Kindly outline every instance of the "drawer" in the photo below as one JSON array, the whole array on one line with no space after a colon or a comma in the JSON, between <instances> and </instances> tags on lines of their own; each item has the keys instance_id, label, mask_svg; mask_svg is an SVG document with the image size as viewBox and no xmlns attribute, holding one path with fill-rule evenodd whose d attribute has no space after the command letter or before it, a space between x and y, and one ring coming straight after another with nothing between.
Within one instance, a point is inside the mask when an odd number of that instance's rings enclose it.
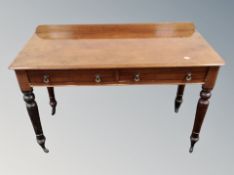
<instances>
[{"instance_id":1,"label":"drawer","mask_svg":"<svg viewBox=\"0 0 234 175\"><path fill-rule=\"evenodd\" d=\"M157 83L200 83L205 81L205 77L207 72L207 68L203 67L199 67L197 68L161 68L155 69L151 68L147 69L125 69L119 70L119 82L122 83L136 84Z\"/></svg>"},{"instance_id":2,"label":"drawer","mask_svg":"<svg viewBox=\"0 0 234 175\"><path fill-rule=\"evenodd\" d=\"M175 83L179 84L180 83L204 83L208 68L202 67L196 68L158 68L134 69L98 70L37 70L31 70L27 71L30 83L33 85L43 85L47 86L52 85L93 85L116 84L153 84L162 83L166 84Z\"/></svg>"},{"instance_id":3,"label":"drawer","mask_svg":"<svg viewBox=\"0 0 234 175\"><path fill-rule=\"evenodd\" d=\"M92 85L116 83L116 75L114 70L33 70L31 71L27 71L30 83L33 85L77 85L81 84L86 85L92 84Z\"/></svg>"}]
</instances>

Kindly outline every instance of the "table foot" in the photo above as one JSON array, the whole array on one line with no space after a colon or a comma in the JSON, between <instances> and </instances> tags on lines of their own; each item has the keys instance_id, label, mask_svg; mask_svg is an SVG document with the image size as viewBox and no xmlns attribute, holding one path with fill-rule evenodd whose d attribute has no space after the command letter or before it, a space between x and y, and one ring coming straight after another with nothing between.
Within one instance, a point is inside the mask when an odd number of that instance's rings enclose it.
<instances>
[{"instance_id":1,"label":"table foot","mask_svg":"<svg viewBox=\"0 0 234 175\"><path fill-rule=\"evenodd\" d=\"M189 151L191 154L193 152L194 146L196 143L197 142L199 141L199 134L195 133L192 133L191 137L190 138L191 145Z\"/></svg>"},{"instance_id":2,"label":"table foot","mask_svg":"<svg viewBox=\"0 0 234 175\"><path fill-rule=\"evenodd\" d=\"M179 99L175 100L175 113L178 113L179 111L179 109L182 103L182 100L177 100Z\"/></svg>"},{"instance_id":3,"label":"table foot","mask_svg":"<svg viewBox=\"0 0 234 175\"><path fill-rule=\"evenodd\" d=\"M56 103L50 102L50 104L52 108L51 115L55 115L56 111Z\"/></svg>"},{"instance_id":4,"label":"table foot","mask_svg":"<svg viewBox=\"0 0 234 175\"><path fill-rule=\"evenodd\" d=\"M179 109L183 101L183 96L185 85L179 85L177 89L177 92L175 100L175 112L178 113L179 111Z\"/></svg>"},{"instance_id":5,"label":"table foot","mask_svg":"<svg viewBox=\"0 0 234 175\"><path fill-rule=\"evenodd\" d=\"M49 153L49 150L45 147L45 143L46 139L44 135L37 135L36 138L37 138L37 142L42 148L45 153Z\"/></svg>"},{"instance_id":6,"label":"table foot","mask_svg":"<svg viewBox=\"0 0 234 175\"><path fill-rule=\"evenodd\" d=\"M53 116L56 112L56 110L57 102L55 98L54 88L52 87L47 87L48 92L50 100L50 103L49 103L52 108L51 116L52 114Z\"/></svg>"}]
</instances>

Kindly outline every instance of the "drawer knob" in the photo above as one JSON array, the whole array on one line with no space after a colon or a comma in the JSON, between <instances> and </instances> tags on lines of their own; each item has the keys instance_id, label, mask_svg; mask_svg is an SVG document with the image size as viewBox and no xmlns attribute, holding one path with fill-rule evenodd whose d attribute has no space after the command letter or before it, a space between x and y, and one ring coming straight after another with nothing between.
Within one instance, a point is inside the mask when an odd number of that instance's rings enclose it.
<instances>
[{"instance_id":1,"label":"drawer knob","mask_svg":"<svg viewBox=\"0 0 234 175\"><path fill-rule=\"evenodd\" d=\"M100 83L102 80L101 81L101 76L100 75L96 75L95 77L95 81L96 83Z\"/></svg>"},{"instance_id":2,"label":"drawer knob","mask_svg":"<svg viewBox=\"0 0 234 175\"><path fill-rule=\"evenodd\" d=\"M140 80L140 74L138 72L136 75L135 73L134 80L135 82L139 82Z\"/></svg>"},{"instance_id":3,"label":"drawer knob","mask_svg":"<svg viewBox=\"0 0 234 175\"><path fill-rule=\"evenodd\" d=\"M43 81L46 85L47 84L50 82L49 75L44 75L43 77Z\"/></svg>"},{"instance_id":4,"label":"drawer knob","mask_svg":"<svg viewBox=\"0 0 234 175\"><path fill-rule=\"evenodd\" d=\"M192 79L192 73L188 73L185 78L186 81L191 81Z\"/></svg>"}]
</instances>

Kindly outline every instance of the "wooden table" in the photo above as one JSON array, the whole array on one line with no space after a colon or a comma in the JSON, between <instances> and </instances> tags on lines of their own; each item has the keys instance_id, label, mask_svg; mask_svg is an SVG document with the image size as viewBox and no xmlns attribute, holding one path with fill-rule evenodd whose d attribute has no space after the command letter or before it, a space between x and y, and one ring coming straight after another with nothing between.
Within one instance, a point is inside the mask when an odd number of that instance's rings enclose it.
<instances>
[{"instance_id":1,"label":"wooden table","mask_svg":"<svg viewBox=\"0 0 234 175\"><path fill-rule=\"evenodd\" d=\"M190 152L192 152L194 145L199 139L199 135L201 128L209 103L209 99L216 80L219 68L224 62L195 29L193 23L163 23L159 24L102 24L92 25L44 25L37 27L36 31L25 47L10 66L15 72L26 103L28 113L36 135L37 141L44 151L48 152L45 146L45 139L40 120L39 113L33 90L33 86L47 86L53 115L55 113L56 103L53 86L70 85L118 85L123 84L127 85L150 84L177 84L178 88L175 100L175 112L177 112L181 104L185 85L189 84L198 83L202 85L193 128L192 133L190 138L191 142Z\"/></svg>"}]
</instances>

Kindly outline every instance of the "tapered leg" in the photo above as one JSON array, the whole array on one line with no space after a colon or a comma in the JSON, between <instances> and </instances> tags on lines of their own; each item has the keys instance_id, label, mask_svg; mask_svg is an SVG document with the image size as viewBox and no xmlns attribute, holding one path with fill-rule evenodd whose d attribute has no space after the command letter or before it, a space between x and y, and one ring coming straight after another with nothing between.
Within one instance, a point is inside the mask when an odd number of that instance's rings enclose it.
<instances>
[{"instance_id":1,"label":"tapered leg","mask_svg":"<svg viewBox=\"0 0 234 175\"><path fill-rule=\"evenodd\" d=\"M56 111L57 102L55 98L54 89L53 87L47 87L48 92L50 100L50 106L52 107L52 111L51 114L54 115Z\"/></svg>"},{"instance_id":2,"label":"tapered leg","mask_svg":"<svg viewBox=\"0 0 234 175\"><path fill-rule=\"evenodd\" d=\"M211 89L207 88L206 89L203 85L202 87L202 91L200 93L200 98L198 102L197 107L195 118L193 129L190 139L191 141L191 146L189 152L192 153L195 144L199 139L199 135L203 121L204 121L205 115L207 111L209 104L209 99L211 96Z\"/></svg>"},{"instance_id":3,"label":"tapered leg","mask_svg":"<svg viewBox=\"0 0 234 175\"><path fill-rule=\"evenodd\" d=\"M175 100L175 112L178 113L180 107L183 101L183 96L185 85L178 85L177 92Z\"/></svg>"},{"instance_id":4,"label":"tapered leg","mask_svg":"<svg viewBox=\"0 0 234 175\"><path fill-rule=\"evenodd\" d=\"M45 153L48 153L49 151L45 146L45 141L46 139L43 133L43 132L40 120L39 113L38 109L37 104L35 101L35 97L33 91L34 90L29 90L31 91L23 91L24 96L24 100L26 104L27 110L33 126L36 136L37 141L40 146L41 146Z\"/></svg>"}]
</instances>

